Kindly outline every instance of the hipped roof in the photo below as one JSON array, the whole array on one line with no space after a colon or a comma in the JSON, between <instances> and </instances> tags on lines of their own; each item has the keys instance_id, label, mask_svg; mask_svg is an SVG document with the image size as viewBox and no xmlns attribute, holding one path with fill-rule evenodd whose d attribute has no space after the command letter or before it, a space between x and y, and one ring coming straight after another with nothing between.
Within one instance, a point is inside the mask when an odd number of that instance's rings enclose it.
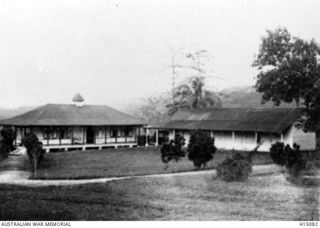
<instances>
[{"instance_id":1,"label":"hipped roof","mask_svg":"<svg viewBox=\"0 0 320 228\"><path fill-rule=\"evenodd\" d=\"M172 116L170 120L161 126L161 128L168 129L181 129L194 130L199 129L221 131L239 131L258 132L281 133L283 132L300 118L302 112L298 109L286 109L282 108L276 109L256 109L234 108L226 108L224 109L214 109L205 111L195 110L185 110L179 111Z\"/></svg>"},{"instance_id":2,"label":"hipped roof","mask_svg":"<svg viewBox=\"0 0 320 228\"><path fill-rule=\"evenodd\" d=\"M96 105L85 105L82 107L77 107L76 105L54 104L47 104L18 116L4 120L0 120L0 124L4 125L21 126L95 126L118 125L144 125L143 122L129 115L123 113L108 106Z\"/></svg>"}]
</instances>

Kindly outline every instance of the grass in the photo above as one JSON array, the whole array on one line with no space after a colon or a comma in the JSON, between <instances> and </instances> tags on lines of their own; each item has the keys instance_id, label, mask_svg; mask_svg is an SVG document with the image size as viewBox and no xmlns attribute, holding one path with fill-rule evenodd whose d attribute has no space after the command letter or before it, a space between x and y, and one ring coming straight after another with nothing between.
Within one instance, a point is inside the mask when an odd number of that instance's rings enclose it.
<instances>
[{"instance_id":1,"label":"grass","mask_svg":"<svg viewBox=\"0 0 320 228\"><path fill-rule=\"evenodd\" d=\"M218 180L214 180L211 174L200 174L191 176L162 177L152 178L143 177L98 184L51 187L41 187L35 188L4 185L0 185L0 220L230 220L319 220L319 190L314 187L297 187L289 184L281 174L266 176L252 176L245 182L232 182L228 183Z\"/></svg>"},{"instance_id":2,"label":"grass","mask_svg":"<svg viewBox=\"0 0 320 228\"><path fill-rule=\"evenodd\" d=\"M72 152L52 153L46 154L44 159L40 165L37 174L37 179L74 179L95 178L104 177L127 176L133 175L156 174L170 172L177 172L194 170L195 169L192 163L185 157L179 163L170 164L168 170L164 170L164 165L161 161L160 153L159 149L152 147L147 148L128 148L100 150L93 150L81 152L79 151ZM230 151L219 151L214 155L214 159L207 164L207 169L213 168L226 157L230 155ZM270 163L271 161L268 154L264 153L258 155L254 160L254 164L264 163Z\"/></svg>"}]
</instances>

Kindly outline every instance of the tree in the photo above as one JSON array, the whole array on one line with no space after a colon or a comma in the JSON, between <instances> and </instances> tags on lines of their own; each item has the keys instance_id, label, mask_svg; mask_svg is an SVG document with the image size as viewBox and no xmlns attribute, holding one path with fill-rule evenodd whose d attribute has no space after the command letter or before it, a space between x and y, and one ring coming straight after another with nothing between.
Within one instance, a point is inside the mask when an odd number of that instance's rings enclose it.
<instances>
[{"instance_id":1,"label":"tree","mask_svg":"<svg viewBox=\"0 0 320 228\"><path fill-rule=\"evenodd\" d=\"M188 63L181 65L174 65L174 67L178 67L188 71L183 73L185 75L189 75L188 79L183 81L180 85L173 89L173 95L172 102L167 105L169 115L174 113L180 109L191 109L198 108L196 109L219 108L222 106L222 100L217 94L212 91L205 89L205 78L208 78L207 72L205 69L206 62L209 58L208 54L206 50L200 50L193 53L189 53L185 54L185 60L189 60L190 63Z\"/></svg>"},{"instance_id":2,"label":"tree","mask_svg":"<svg viewBox=\"0 0 320 228\"><path fill-rule=\"evenodd\" d=\"M267 31L267 36L262 38L262 42L260 46L259 52L252 65L257 68L260 72L257 77L256 86L257 91L263 93L262 102L272 100L277 106L282 102L289 103L295 101L298 108L300 105L301 101L304 101L304 105L308 106L309 99L308 101L310 91L319 78L319 59L320 49L314 40L308 41L303 40L297 37L292 37L286 28L279 28L274 31Z\"/></svg>"},{"instance_id":3,"label":"tree","mask_svg":"<svg viewBox=\"0 0 320 228\"><path fill-rule=\"evenodd\" d=\"M205 168L207 162L213 159L213 156L217 149L214 145L214 138L210 136L209 132L208 132L201 130L197 130L192 132L190 136L190 140L188 146L188 156L189 160L191 160L196 168L200 169L201 167Z\"/></svg>"},{"instance_id":4,"label":"tree","mask_svg":"<svg viewBox=\"0 0 320 228\"><path fill-rule=\"evenodd\" d=\"M182 148L185 144L185 140L182 136L178 135L177 135L174 140L170 140L170 142L166 144L164 144L161 148L161 158L162 162L166 164L165 170L166 169L167 169L170 161L174 162L178 162L179 161L185 156L185 152L182 149Z\"/></svg>"},{"instance_id":5,"label":"tree","mask_svg":"<svg viewBox=\"0 0 320 228\"><path fill-rule=\"evenodd\" d=\"M34 174L35 177L38 165L41 161L45 152L43 148L42 149L42 144L39 140L37 136L33 133L32 132L25 135L22 140L22 143L26 148L29 159L31 165L32 171Z\"/></svg>"},{"instance_id":6,"label":"tree","mask_svg":"<svg viewBox=\"0 0 320 228\"><path fill-rule=\"evenodd\" d=\"M195 77L190 79L189 84L187 83L183 84L176 88L174 96L173 102L167 105L169 115L174 113L180 109L201 109L218 108L222 108L222 101L220 97L215 93L204 89L204 81L197 77Z\"/></svg>"},{"instance_id":7,"label":"tree","mask_svg":"<svg viewBox=\"0 0 320 228\"><path fill-rule=\"evenodd\" d=\"M14 146L13 143L16 138L16 134L14 130L10 127L4 127L1 131L0 133L2 138L2 140L0 144L0 155L2 159L3 159L7 158L9 153L14 150Z\"/></svg>"},{"instance_id":8,"label":"tree","mask_svg":"<svg viewBox=\"0 0 320 228\"><path fill-rule=\"evenodd\" d=\"M169 94L164 94L162 95L153 95L143 99L141 105L135 107L130 111L134 114L133 115L140 119L149 123L161 123L167 120L168 116L166 108L166 104L169 102L170 98L169 99Z\"/></svg>"}]
</instances>

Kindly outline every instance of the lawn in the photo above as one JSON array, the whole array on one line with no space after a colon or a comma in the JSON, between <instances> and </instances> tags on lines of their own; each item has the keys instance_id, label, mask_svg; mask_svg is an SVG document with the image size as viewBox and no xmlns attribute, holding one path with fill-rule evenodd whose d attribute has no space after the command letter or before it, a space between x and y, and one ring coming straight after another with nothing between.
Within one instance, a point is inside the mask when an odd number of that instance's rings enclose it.
<instances>
[{"instance_id":1,"label":"lawn","mask_svg":"<svg viewBox=\"0 0 320 228\"><path fill-rule=\"evenodd\" d=\"M52 187L41 187L35 188L4 185L0 185L0 220L230 220L319 220L319 190L314 187L299 187L289 184L281 173L267 176L252 176L245 182L238 182L228 183L218 180L214 180L211 174L199 174L192 176L158 177L141 177L99 184Z\"/></svg>"},{"instance_id":2,"label":"lawn","mask_svg":"<svg viewBox=\"0 0 320 228\"><path fill-rule=\"evenodd\" d=\"M164 165L161 161L159 148L150 147L146 148L142 147L143 148L125 148L101 150L79 151L70 152L52 153L46 154L44 159L40 165L37 174L37 179L73 179L90 178L109 177L150 174L154 174L170 172L177 172L194 170L193 164L185 156L179 163L171 164L170 163L168 171L164 169ZM213 168L226 157L230 155L230 151L219 151L214 155L214 159L207 164L207 169ZM254 158L254 164L265 164L271 162L269 154L263 153Z\"/></svg>"}]
</instances>

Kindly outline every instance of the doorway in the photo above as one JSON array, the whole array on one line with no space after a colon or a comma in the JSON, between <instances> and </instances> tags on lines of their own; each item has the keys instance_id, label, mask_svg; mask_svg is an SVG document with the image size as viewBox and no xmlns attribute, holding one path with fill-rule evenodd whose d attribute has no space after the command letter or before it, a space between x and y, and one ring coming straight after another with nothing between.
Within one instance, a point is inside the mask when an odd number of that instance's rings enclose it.
<instances>
[{"instance_id":1,"label":"doorway","mask_svg":"<svg viewBox=\"0 0 320 228\"><path fill-rule=\"evenodd\" d=\"M89 144L94 144L95 142L95 131L93 127L87 127L86 134L86 143Z\"/></svg>"}]
</instances>

